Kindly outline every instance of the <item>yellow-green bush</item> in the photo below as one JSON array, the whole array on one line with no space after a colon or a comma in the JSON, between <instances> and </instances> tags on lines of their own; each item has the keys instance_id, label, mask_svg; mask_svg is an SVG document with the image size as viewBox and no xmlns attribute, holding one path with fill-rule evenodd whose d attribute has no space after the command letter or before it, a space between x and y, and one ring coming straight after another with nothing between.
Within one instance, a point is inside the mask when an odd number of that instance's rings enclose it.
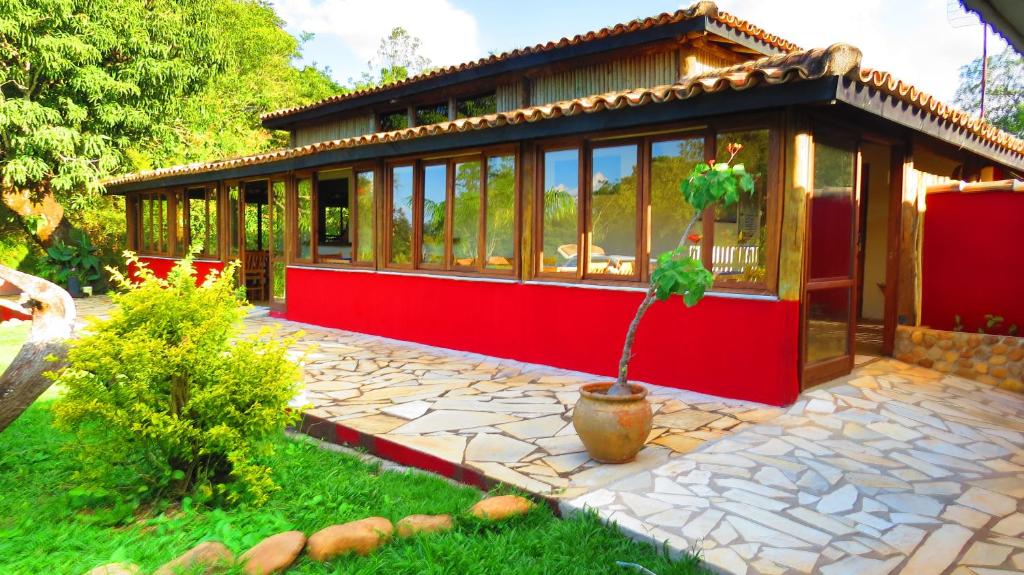
<instances>
[{"instance_id":1,"label":"yellow-green bush","mask_svg":"<svg viewBox=\"0 0 1024 575\"><path fill-rule=\"evenodd\" d=\"M236 265L227 265L223 273L210 275L198 284L191 258L182 260L161 280L129 253L129 268L137 269L137 282L130 281L115 270L110 270L124 291L111 297L117 305L108 320L91 321L84 336L71 343L67 367L58 375L65 392L55 407L56 426L74 432L82 465L79 475L85 486L106 492L112 489L155 498L176 497L191 493L195 497L262 503L275 487L269 469L259 463L271 448L267 439L295 420L298 414L287 408L301 379L301 371L287 356L293 338L274 338L269 330L252 336L242 336L242 321L247 309L234 280Z\"/></svg>"}]
</instances>

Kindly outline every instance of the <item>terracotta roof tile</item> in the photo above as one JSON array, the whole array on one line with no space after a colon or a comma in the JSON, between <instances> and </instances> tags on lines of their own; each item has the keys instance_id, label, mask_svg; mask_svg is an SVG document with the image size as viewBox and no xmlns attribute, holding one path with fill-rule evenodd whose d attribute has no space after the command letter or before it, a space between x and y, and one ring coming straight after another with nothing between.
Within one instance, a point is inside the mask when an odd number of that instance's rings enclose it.
<instances>
[{"instance_id":1,"label":"terracotta roof tile","mask_svg":"<svg viewBox=\"0 0 1024 575\"><path fill-rule=\"evenodd\" d=\"M732 66L712 70L683 80L676 84L606 93L477 117L323 142L239 158L171 167L125 175L105 182L109 186L156 180L170 176L214 172L246 165L261 164L334 150L534 122L557 118L687 99L705 93L746 90L760 85L773 85L832 76L846 76L896 97L910 105L958 125L979 137L1024 157L1024 141L941 103L886 73L860 68L861 51L847 44L836 44L827 48L776 55Z\"/></svg>"},{"instance_id":2,"label":"terracotta roof tile","mask_svg":"<svg viewBox=\"0 0 1024 575\"><path fill-rule=\"evenodd\" d=\"M733 15L719 11L715 3L704 0L684 9L609 27L553 42L549 42L510 51L462 64L437 69L386 85L335 95L313 103L278 110L262 115L263 120L279 118L326 105L412 84L425 80L528 55L550 51L616 36L672 24L699 17L707 17L723 24L750 38L763 42L774 48L787 52L800 51L798 46Z\"/></svg>"}]
</instances>

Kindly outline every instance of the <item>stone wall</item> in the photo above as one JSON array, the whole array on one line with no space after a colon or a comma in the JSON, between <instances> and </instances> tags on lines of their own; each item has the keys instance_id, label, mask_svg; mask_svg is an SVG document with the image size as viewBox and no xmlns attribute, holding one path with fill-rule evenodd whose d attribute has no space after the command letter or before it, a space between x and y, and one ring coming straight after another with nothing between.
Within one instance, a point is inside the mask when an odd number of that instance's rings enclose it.
<instances>
[{"instance_id":1,"label":"stone wall","mask_svg":"<svg viewBox=\"0 0 1024 575\"><path fill-rule=\"evenodd\" d=\"M1024 393L1024 338L1018 337L947 331L919 327L897 326L894 355L898 360L943 372L949 373L1014 391Z\"/></svg>"}]
</instances>

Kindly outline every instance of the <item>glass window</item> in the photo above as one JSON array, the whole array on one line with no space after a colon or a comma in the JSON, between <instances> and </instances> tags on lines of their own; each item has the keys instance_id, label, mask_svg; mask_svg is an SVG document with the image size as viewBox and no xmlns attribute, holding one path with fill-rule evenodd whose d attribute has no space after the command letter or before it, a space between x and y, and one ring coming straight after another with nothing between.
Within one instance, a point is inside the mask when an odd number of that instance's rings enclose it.
<instances>
[{"instance_id":1,"label":"glass window","mask_svg":"<svg viewBox=\"0 0 1024 575\"><path fill-rule=\"evenodd\" d=\"M439 123L449 121L448 103L439 103L415 107L415 125L419 126Z\"/></svg>"},{"instance_id":2,"label":"glass window","mask_svg":"<svg viewBox=\"0 0 1024 575\"><path fill-rule=\"evenodd\" d=\"M284 256L285 252L286 216L286 187L284 181L274 181L272 185L271 199L273 203L271 220L272 224L273 256L273 295L277 300L285 297L286 262Z\"/></svg>"},{"instance_id":3,"label":"glass window","mask_svg":"<svg viewBox=\"0 0 1024 575\"><path fill-rule=\"evenodd\" d=\"M413 166L396 166L391 169L390 188L389 247L388 261L397 264L410 264L412 251L413 196Z\"/></svg>"},{"instance_id":4,"label":"glass window","mask_svg":"<svg viewBox=\"0 0 1024 575\"><path fill-rule=\"evenodd\" d=\"M362 171L357 173L356 180L356 188L357 204L356 208L357 222L356 236L358 241L356 257L359 262L374 262L374 220L375 213L374 190L374 171Z\"/></svg>"},{"instance_id":5,"label":"glass window","mask_svg":"<svg viewBox=\"0 0 1024 575\"><path fill-rule=\"evenodd\" d=\"M407 110L404 109L395 111L379 114L379 128L381 132L391 131L404 129L409 127L409 120Z\"/></svg>"},{"instance_id":6,"label":"glass window","mask_svg":"<svg viewBox=\"0 0 1024 575\"><path fill-rule=\"evenodd\" d=\"M421 263L428 265L442 265L445 261L445 248L447 201L447 164L426 165L423 169L423 195L421 229Z\"/></svg>"},{"instance_id":7,"label":"glass window","mask_svg":"<svg viewBox=\"0 0 1024 575\"><path fill-rule=\"evenodd\" d=\"M853 151L816 142L814 146L814 163L813 198L811 202L810 257L809 272L812 279L852 277L853 251L852 233L855 213L854 176L855 155Z\"/></svg>"},{"instance_id":8,"label":"glass window","mask_svg":"<svg viewBox=\"0 0 1024 575\"><path fill-rule=\"evenodd\" d=\"M806 304L807 310L806 364L843 356L850 354L850 299L851 289L846 287L808 291Z\"/></svg>"},{"instance_id":9,"label":"glass window","mask_svg":"<svg viewBox=\"0 0 1024 575\"><path fill-rule=\"evenodd\" d=\"M592 242L589 253L587 274L608 274L626 276L636 276L637 224L637 182L638 148L635 144L593 149L591 157L591 186L590 217Z\"/></svg>"},{"instance_id":10,"label":"glass window","mask_svg":"<svg viewBox=\"0 0 1024 575\"><path fill-rule=\"evenodd\" d=\"M690 175L695 165L704 161L704 137L655 141L651 146L650 198L651 204L651 245L649 257L652 265L660 254L677 248L685 227L693 217L694 208L685 200L680 190L680 183ZM701 260L701 229L696 224L685 242L690 245L689 256Z\"/></svg>"},{"instance_id":11,"label":"glass window","mask_svg":"<svg viewBox=\"0 0 1024 575\"><path fill-rule=\"evenodd\" d=\"M216 190L207 188L193 188L185 191L185 207L187 222L187 233L183 234L184 240L183 251L185 251L206 257L217 257L218 248L217 225L217 203Z\"/></svg>"},{"instance_id":12,"label":"glass window","mask_svg":"<svg viewBox=\"0 0 1024 575\"><path fill-rule=\"evenodd\" d=\"M268 237L269 229L268 221L269 213L267 208L268 198L268 185L266 181L248 182L244 187L245 211L244 246L246 251L266 251L269 247Z\"/></svg>"},{"instance_id":13,"label":"glass window","mask_svg":"<svg viewBox=\"0 0 1024 575\"><path fill-rule=\"evenodd\" d=\"M480 204L481 161L456 162L454 173L452 252L452 265L459 267L475 267L479 256L479 244L478 240L481 209Z\"/></svg>"},{"instance_id":14,"label":"glass window","mask_svg":"<svg viewBox=\"0 0 1024 575\"><path fill-rule=\"evenodd\" d=\"M143 196L139 202L141 217L141 251L147 252L152 249L152 232L153 228L152 223L153 200L147 196Z\"/></svg>"},{"instance_id":15,"label":"glass window","mask_svg":"<svg viewBox=\"0 0 1024 575\"><path fill-rule=\"evenodd\" d=\"M312 178L305 177L298 179L296 184L297 194L297 238L296 255L299 259L310 260L313 252L312 233Z\"/></svg>"},{"instance_id":16,"label":"glass window","mask_svg":"<svg viewBox=\"0 0 1024 575\"><path fill-rule=\"evenodd\" d=\"M515 157L510 155L488 157L487 162L485 235L485 265L488 269L505 270L514 269L515 245Z\"/></svg>"},{"instance_id":17,"label":"glass window","mask_svg":"<svg viewBox=\"0 0 1024 575\"><path fill-rule=\"evenodd\" d=\"M156 202L157 206L154 222L157 227L158 238L157 247L157 251L161 253L167 253L168 239L169 235L167 218L168 210L168 201L166 195L160 194L157 198Z\"/></svg>"},{"instance_id":18,"label":"glass window","mask_svg":"<svg viewBox=\"0 0 1024 575\"><path fill-rule=\"evenodd\" d=\"M481 116L496 113L497 101L495 92L491 92L474 96L456 99L456 118L465 118Z\"/></svg>"},{"instance_id":19,"label":"glass window","mask_svg":"<svg viewBox=\"0 0 1024 575\"><path fill-rule=\"evenodd\" d=\"M228 187L228 231L229 235L228 242L228 255L233 258L237 258L239 254L239 213L240 189L237 184L233 184Z\"/></svg>"},{"instance_id":20,"label":"glass window","mask_svg":"<svg viewBox=\"0 0 1024 575\"><path fill-rule=\"evenodd\" d=\"M352 247L350 229L350 199L349 188L350 170L330 170L317 173L316 197L317 215L317 254L320 261L337 262L350 262L352 255Z\"/></svg>"},{"instance_id":21,"label":"glass window","mask_svg":"<svg viewBox=\"0 0 1024 575\"><path fill-rule=\"evenodd\" d=\"M758 129L718 133L716 140L716 158L725 161L730 157L726 149L729 143L740 143L744 147L735 160L735 164L742 163L754 179L754 193L740 195L740 201L727 209L719 207L715 214L712 254L712 264L716 282L720 284L764 282L766 272L768 171L769 165L769 129Z\"/></svg>"},{"instance_id":22,"label":"glass window","mask_svg":"<svg viewBox=\"0 0 1024 575\"><path fill-rule=\"evenodd\" d=\"M578 225L579 181L579 151L575 149L544 152L543 161L544 178L542 207L543 211L541 270L547 272L574 272L578 269L577 265L579 232Z\"/></svg>"}]
</instances>

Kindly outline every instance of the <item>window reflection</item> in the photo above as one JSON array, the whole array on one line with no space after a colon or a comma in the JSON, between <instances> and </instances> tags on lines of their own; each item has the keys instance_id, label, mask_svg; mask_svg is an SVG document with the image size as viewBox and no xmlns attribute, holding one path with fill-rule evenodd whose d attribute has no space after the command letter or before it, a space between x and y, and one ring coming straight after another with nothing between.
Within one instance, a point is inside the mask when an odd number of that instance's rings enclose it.
<instances>
[{"instance_id":1,"label":"window reflection","mask_svg":"<svg viewBox=\"0 0 1024 575\"><path fill-rule=\"evenodd\" d=\"M854 186L854 171L855 155L853 151L816 142L814 148L814 189L811 203L810 258L809 272L812 279L852 276L853 248L853 231L855 209Z\"/></svg>"},{"instance_id":2,"label":"window reflection","mask_svg":"<svg viewBox=\"0 0 1024 575\"><path fill-rule=\"evenodd\" d=\"M714 234L712 252L713 271L717 282L733 283L761 282L765 280L767 236L767 197L769 154L769 129L760 129L718 133L716 140L716 158L724 162L730 157L726 149L731 142L744 145L733 164L743 164L754 179L754 194L741 193L739 202L728 208L718 207L715 213Z\"/></svg>"},{"instance_id":3,"label":"window reflection","mask_svg":"<svg viewBox=\"0 0 1024 575\"><path fill-rule=\"evenodd\" d=\"M374 262L374 216L375 212L374 189L374 171L363 171L358 173L356 179L357 211L357 260L364 262Z\"/></svg>"},{"instance_id":4,"label":"window reflection","mask_svg":"<svg viewBox=\"0 0 1024 575\"><path fill-rule=\"evenodd\" d=\"M544 179L543 216L541 265L544 272L575 272L577 268L578 247L579 153L577 149L549 151L544 154Z\"/></svg>"},{"instance_id":5,"label":"window reflection","mask_svg":"<svg viewBox=\"0 0 1024 575\"><path fill-rule=\"evenodd\" d=\"M650 184L651 210L651 244L650 259L652 264L660 254L677 248L685 227L693 216L694 209L685 199L680 190L680 183L690 175L695 165L704 160L704 137L685 138L655 142L651 145L651 165ZM689 256L697 259L701 259L701 229L696 224L685 244L690 245Z\"/></svg>"},{"instance_id":6,"label":"window reflection","mask_svg":"<svg viewBox=\"0 0 1024 575\"><path fill-rule=\"evenodd\" d=\"M455 163L454 195L452 231L452 265L463 267L476 265L479 251L478 237L479 235L481 166L479 161Z\"/></svg>"},{"instance_id":7,"label":"window reflection","mask_svg":"<svg viewBox=\"0 0 1024 575\"><path fill-rule=\"evenodd\" d=\"M337 262L350 262L352 257L352 246L350 228L350 170L331 170L318 173L316 194L317 214L317 251L320 261Z\"/></svg>"},{"instance_id":8,"label":"window reflection","mask_svg":"<svg viewBox=\"0 0 1024 575\"><path fill-rule=\"evenodd\" d=\"M447 198L447 166L443 164L425 166L423 170L423 203L421 227L421 263L428 265L435 265L444 263L445 247Z\"/></svg>"},{"instance_id":9,"label":"window reflection","mask_svg":"<svg viewBox=\"0 0 1024 575\"><path fill-rule=\"evenodd\" d=\"M408 264L412 262L412 247L413 197L413 166L396 166L391 169L391 209L389 230L390 238L389 262L399 264Z\"/></svg>"},{"instance_id":10,"label":"window reflection","mask_svg":"<svg viewBox=\"0 0 1024 575\"><path fill-rule=\"evenodd\" d=\"M312 256L312 180L309 178L300 178L297 182L297 258L309 260Z\"/></svg>"},{"instance_id":11,"label":"window reflection","mask_svg":"<svg viewBox=\"0 0 1024 575\"><path fill-rule=\"evenodd\" d=\"M514 155L488 157L486 187L487 191L485 232L486 244L486 267L492 269L513 270L515 239L515 166Z\"/></svg>"},{"instance_id":12,"label":"window reflection","mask_svg":"<svg viewBox=\"0 0 1024 575\"><path fill-rule=\"evenodd\" d=\"M592 229L592 237L587 272L593 274L608 274L630 276L636 275L637 221L637 158L638 148L635 144L593 149L591 159L591 189L590 218Z\"/></svg>"}]
</instances>

